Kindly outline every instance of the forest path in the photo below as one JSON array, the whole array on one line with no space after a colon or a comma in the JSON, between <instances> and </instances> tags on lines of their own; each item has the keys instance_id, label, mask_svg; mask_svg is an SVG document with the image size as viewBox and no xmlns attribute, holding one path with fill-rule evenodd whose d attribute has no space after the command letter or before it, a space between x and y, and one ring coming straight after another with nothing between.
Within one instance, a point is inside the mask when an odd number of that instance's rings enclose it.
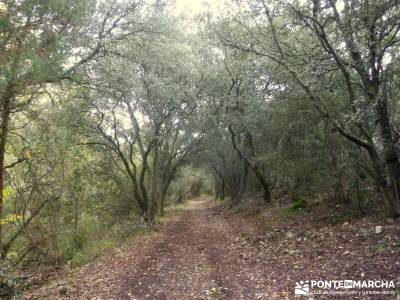
<instances>
[{"instance_id":1,"label":"forest path","mask_svg":"<svg viewBox=\"0 0 400 300\"><path fill-rule=\"evenodd\" d=\"M295 299L294 283L305 278L368 278L378 278L400 282L399 240L400 220L374 220L366 218L349 222L328 222L330 216L317 210L290 213L286 207L259 207L261 215L253 214L258 208L252 203L252 214L216 205L212 199L204 198L185 202L183 211L170 211L153 232L136 237L121 248L113 249L98 259L67 274L60 274L59 278L42 287L25 299L79 299L102 300L120 299L155 300L218 300ZM400 299L395 296L384 297L351 295L339 299ZM382 225L384 236L375 232L377 225ZM318 296L310 299L337 299L333 296Z\"/></svg>"},{"instance_id":2,"label":"forest path","mask_svg":"<svg viewBox=\"0 0 400 300\"><path fill-rule=\"evenodd\" d=\"M248 254L242 252L247 243L241 241L240 236L252 230L251 225L245 224L243 219L234 215L226 216L221 208L212 206L213 202L209 198L195 201L190 201L188 207L179 216L160 225L159 233L148 237L141 237L132 244L126 253L105 257L94 265L88 265L75 275L75 285L72 293L64 296L69 299L177 299L269 299L266 290L266 270Z\"/></svg>"}]
</instances>

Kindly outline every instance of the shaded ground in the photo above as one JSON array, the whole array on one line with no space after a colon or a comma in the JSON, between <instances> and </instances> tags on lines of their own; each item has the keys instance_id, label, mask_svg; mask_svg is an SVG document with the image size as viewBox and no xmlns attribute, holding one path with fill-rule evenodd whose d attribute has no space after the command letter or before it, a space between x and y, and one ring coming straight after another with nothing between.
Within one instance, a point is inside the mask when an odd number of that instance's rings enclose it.
<instances>
[{"instance_id":1,"label":"shaded ground","mask_svg":"<svg viewBox=\"0 0 400 300\"><path fill-rule=\"evenodd\" d=\"M323 220L312 220L301 214L297 219L289 216L287 220L264 222L260 221L260 215L247 218L221 207L211 207L212 201L192 201L188 208L179 216L160 225L157 233L139 238L123 250L111 252L96 262L86 265L62 283L54 284L26 297L30 298L55 299L208 299L294 299L294 289L295 281L310 279L322 280L339 279L400 279L400 225L398 221L388 220L383 224L383 233L375 234L375 224L370 220L355 221L350 223L332 225ZM357 299L355 296L337 297L330 296L326 299ZM265 209L263 219L268 220L272 212ZM369 299L392 299L395 297L373 296ZM368 299L366 295L358 299ZM317 299L324 299L319 296L313 296Z\"/></svg>"}]
</instances>

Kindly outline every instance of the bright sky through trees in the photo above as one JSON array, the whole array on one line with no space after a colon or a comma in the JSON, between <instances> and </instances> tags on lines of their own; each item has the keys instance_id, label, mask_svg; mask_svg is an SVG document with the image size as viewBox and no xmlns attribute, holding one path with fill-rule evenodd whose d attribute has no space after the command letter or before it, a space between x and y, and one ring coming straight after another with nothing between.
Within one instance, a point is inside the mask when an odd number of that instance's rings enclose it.
<instances>
[{"instance_id":1,"label":"bright sky through trees","mask_svg":"<svg viewBox=\"0 0 400 300\"><path fill-rule=\"evenodd\" d=\"M186 12L184 13L188 12L193 14L197 14L206 11L210 11L216 14L223 5L225 1L223 0L203 0L205 1L199 0L176 0L176 5L175 3L177 13Z\"/></svg>"}]
</instances>

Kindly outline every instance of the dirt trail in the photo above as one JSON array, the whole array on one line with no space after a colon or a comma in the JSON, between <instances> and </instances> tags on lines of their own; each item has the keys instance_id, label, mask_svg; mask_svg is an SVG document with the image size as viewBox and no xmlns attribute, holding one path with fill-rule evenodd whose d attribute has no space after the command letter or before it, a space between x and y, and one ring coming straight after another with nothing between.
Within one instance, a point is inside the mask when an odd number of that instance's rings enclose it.
<instances>
[{"instance_id":1,"label":"dirt trail","mask_svg":"<svg viewBox=\"0 0 400 300\"><path fill-rule=\"evenodd\" d=\"M143 237L136 240L126 253L119 255L109 255L97 262L84 267L79 273L74 275L72 290L65 295L56 297L67 299L179 299L269 299L265 283L264 269L259 267L258 263L241 252L241 245L238 236L246 230L246 226L241 218L226 217L219 208L210 208L211 201L205 200L192 202L189 208L184 210L180 217L176 220L167 222L159 228L159 233L150 237Z\"/></svg>"},{"instance_id":2,"label":"dirt trail","mask_svg":"<svg viewBox=\"0 0 400 300\"><path fill-rule=\"evenodd\" d=\"M359 279L383 279L400 281L400 264L398 253L400 222L391 220L375 223L368 219L333 225L320 220L324 216L313 213L301 215L292 220L286 219L272 226L272 212L266 209L264 217L271 223L266 231L261 231L255 217L247 218L220 206L213 207L212 200L187 201L187 207L181 214L170 217L159 226L157 232L139 237L122 249L111 251L99 259L75 271L67 278L61 276L61 285L56 281L50 286L45 287L27 299L76 299L107 300L112 299L189 300L202 299L218 300L295 299L294 290L294 283L305 278L330 279L352 278ZM305 299L394 299L394 297L361 296L339 297L332 296L326 297L318 296ZM385 232L384 236L375 233L375 224L382 224Z\"/></svg>"},{"instance_id":3,"label":"dirt trail","mask_svg":"<svg viewBox=\"0 0 400 300\"><path fill-rule=\"evenodd\" d=\"M185 211L177 222L168 225L163 231L162 237L153 248L150 255L139 264L138 268L128 275L125 279L119 294L120 299L174 299L267 299L261 295L266 290L254 288L254 281L251 277L256 275L255 265L248 260L243 260L237 250L235 240L242 229L240 220L227 219L216 210L205 208L207 201L196 202L196 207ZM242 276L244 269L249 271L246 276Z\"/></svg>"}]
</instances>

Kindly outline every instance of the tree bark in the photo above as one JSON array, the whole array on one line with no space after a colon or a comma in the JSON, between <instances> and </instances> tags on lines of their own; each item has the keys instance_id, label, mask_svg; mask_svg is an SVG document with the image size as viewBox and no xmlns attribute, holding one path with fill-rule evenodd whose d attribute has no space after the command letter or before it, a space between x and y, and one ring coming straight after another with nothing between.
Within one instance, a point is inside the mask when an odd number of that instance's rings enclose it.
<instances>
[{"instance_id":1,"label":"tree bark","mask_svg":"<svg viewBox=\"0 0 400 300\"><path fill-rule=\"evenodd\" d=\"M8 130L10 118L10 112L11 102L13 91L13 87L14 86L10 85L2 98L2 110L1 114L0 137L0 220L1 220L3 216L4 202L3 193L4 195L5 177L5 159L6 145L8 134ZM1 222L0 223L0 245L2 244L3 230L3 226Z\"/></svg>"},{"instance_id":2,"label":"tree bark","mask_svg":"<svg viewBox=\"0 0 400 300\"><path fill-rule=\"evenodd\" d=\"M245 161L243 161L243 171L240 184L240 187L238 199L239 203L242 200L245 195L247 187L248 179L249 164Z\"/></svg>"},{"instance_id":3,"label":"tree bark","mask_svg":"<svg viewBox=\"0 0 400 300\"><path fill-rule=\"evenodd\" d=\"M214 175L214 185L215 199L220 199L221 195L220 194L220 181L217 175Z\"/></svg>"},{"instance_id":4,"label":"tree bark","mask_svg":"<svg viewBox=\"0 0 400 300\"><path fill-rule=\"evenodd\" d=\"M225 182L224 178L221 178L221 200L225 200Z\"/></svg>"},{"instance_id":5,"label":"tree bark","mask_svg":"<svg viewBox=\"0 0 400 300\"><path fill-rule=\"evenodd\" d=\"M377 114L380 127L380 133L382 141L384 159L388 167L390 179L392 184L393 192L393 200L390 204L394 215L399 216L400 214L400 202L399 198L400 178L400 163L398 155L395 147L395 143L392 136L390 122L388 114L386 97L380 97L377 102Z\"/></svg>"},{"instance_id":6,"label":"tree bark","mask_svg":"<svg viewBox=\"0 0 400 300\"><path fill-rule=\"evenodd\" d=\"M159 152L159 147L157 144L154 149L152 167L152 169L150 181L150 196L148 202L147 209L147 213L149 225L154 223L156 207L157 199L159 195L159 187L158 176L159 172L158 168Z\"/></svg>"},{"instance_id":7,"label":"tree bark","mask_svg":"<svg viewBox=\"0 0 400 300\"><path fill-rule=\"evenodd\" d=\"M231 139L232 145L235 150L239 155L247 164L256 176L264 191L263 198L265 203L270 203L272 199L271 198L271 187L260 170L259 169L258 164L253 159L249 157L239 149L236 143L235 138L235 133L233 132L232 125L229 125L229 130L231 134Z\"/></svg>"},{"instance_id":8,"label":"tree bark","mask_svg":"<svg viewBox=\"0 0 400 300\"><path fill-rule=\"evenodd\" d=\"M165 212L164 208L165 200L169 185L168 183L168 186L162 186L161 191L159 207L159 214L160 216L164 216Z\"/></svg>"}]
</instances>

